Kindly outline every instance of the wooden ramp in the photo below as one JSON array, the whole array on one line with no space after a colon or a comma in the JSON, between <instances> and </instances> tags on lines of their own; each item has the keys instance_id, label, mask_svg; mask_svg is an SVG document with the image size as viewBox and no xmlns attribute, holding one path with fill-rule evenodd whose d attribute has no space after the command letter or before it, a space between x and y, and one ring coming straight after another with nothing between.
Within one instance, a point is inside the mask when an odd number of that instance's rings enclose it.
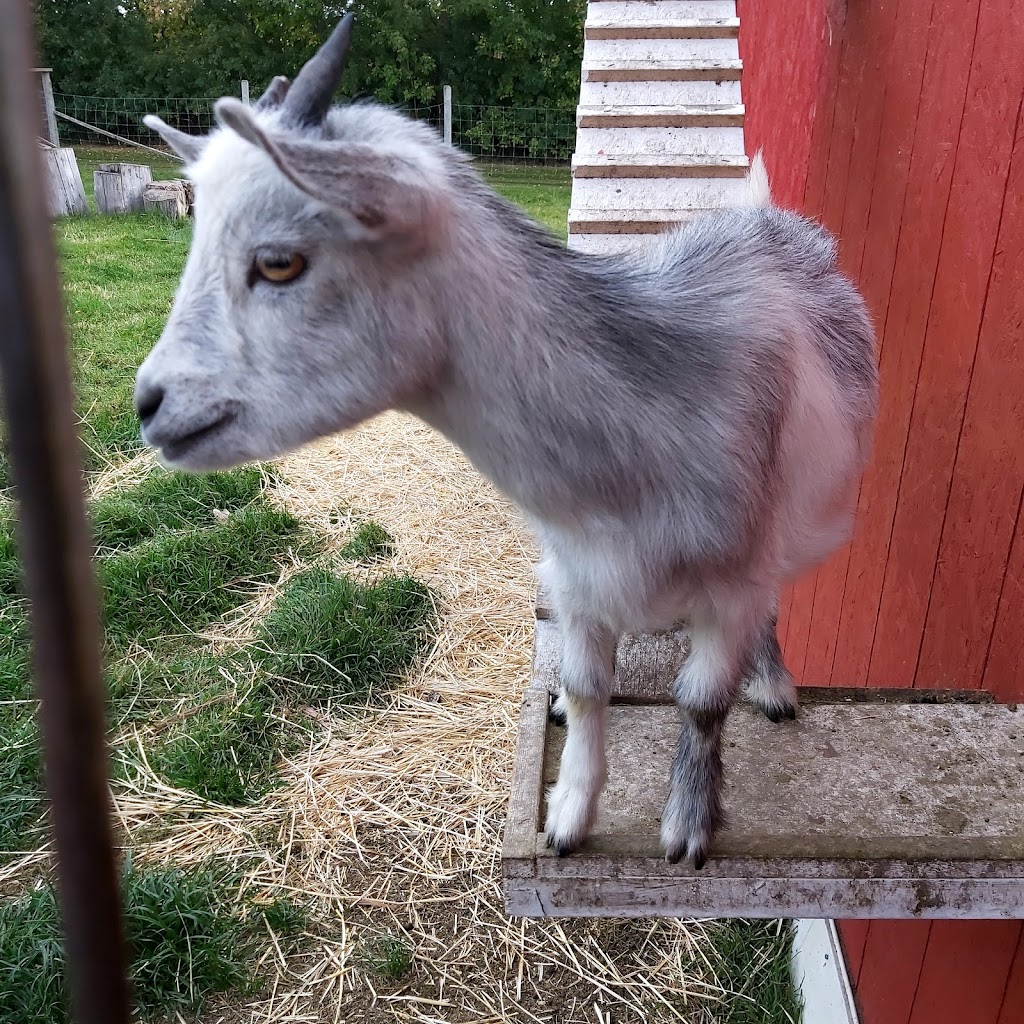
<instances>
[{"instance_id":1,"label":"wooden ramp","mask_svg":"<svg viewBox=\"0 0 1024 1024\"><path fill-rule=\"evenodd\" d=\"M589 252L612 252L648 246L649 238L698 212L732 204L742 195L748 163L744 151L741 82L742 67L738 50L739 25L734 0L590 0L586 23L571 202L568 224L569 248Z\"/></svg>"},{"instance_id":2,"label":"wooden ramp","mask_svg":"<svg viewBox=\"0 0 1024 1024\"><path fill-rule=\"evenodd\" d=\"M548 722L549 695L557 690L558 629L540 608L536 631L533 679L523 705L503 859L506 906L512 916L726 916L806 918L1024 918L1024 709L993 703L980 693L803 689L799 721L775 726L748 705L735 708L725 734L726 804L731 821L703 870L665 863L658 844L659 822L679 725L667 688L686 652L684 633L624 639L620 646L609 734L609 779L594 835L578 853L561 859L545 847L545 789L555 781L564 730Z\"/></svg>"}]
</instances>

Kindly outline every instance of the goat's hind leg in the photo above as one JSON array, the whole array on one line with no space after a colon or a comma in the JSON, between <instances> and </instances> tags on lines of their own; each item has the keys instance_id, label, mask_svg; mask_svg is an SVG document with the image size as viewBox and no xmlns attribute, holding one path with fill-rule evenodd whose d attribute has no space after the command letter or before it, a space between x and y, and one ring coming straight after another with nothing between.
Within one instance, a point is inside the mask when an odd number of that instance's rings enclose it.
<instances>
[{"instance_id":1,"label":"goat's hind leg","mask_svg":"<svg viewBox=\"0 0 1024 1024\"><path fill-rule=\"evenodd\" d=\"M614 672L615 638L611 631L599 624L567 616L562 627L562 649L561 672L563 690L552 711L553 715L564 714L567 731L557 782L549 794L546 827L548 845L554 847L560 856L570 853L585 839L593 826L599 795L607 779L605 745L607 710Z\"/></svg>"},{"instance_id":2,"label":"goat's hind leg","mask_svg":"<svg viewBox=\"0 0 1024 1024\"><path fill-rule=\"evenodd\" d=\"M785 665L777 634L777 617L773 614L761 630L754 653L750 660L744 684L745 697L761 710L773 722L778 723L784 720L794 720L797 714L798 704L794 680Z\"/></svg>"}]
</instances>

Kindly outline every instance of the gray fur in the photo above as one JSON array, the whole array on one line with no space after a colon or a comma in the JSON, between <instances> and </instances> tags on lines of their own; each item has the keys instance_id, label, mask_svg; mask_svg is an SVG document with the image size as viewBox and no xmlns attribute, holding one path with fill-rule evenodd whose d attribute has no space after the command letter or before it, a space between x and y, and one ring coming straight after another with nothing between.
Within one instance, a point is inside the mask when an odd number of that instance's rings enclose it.
<instances>
[{"instance_id":1,"label":"gray fur","mask_svg":"<svg viewBox=\"0 0 1024 1024\"><path fill-rule=\"evenodd\" d=\"M622 631L664 628L686 617L692 624L692 653L675 684L685 720L663 830L666 852L702 859L720 821L720 725L742 682L769 715L796 706L773 626L778 594L787 581L823 560L848 534L858 478L868 453L877 390L872 330L861 298L836 268L833 239L812 222L770 206L763 171L751 187L751 206L708 214L659 239L640 257L597 258L571 253L492 191L465 159L424 126L371 103L330 110L322 124L296 128L285 112L221 100L216 109L225 128L188 148L196 187L197 234L164 335L138 372L137 392L146 437L176 467L199 472L271 457L395 407L413 413L446 434L529 517L544 550L542 569L565 633L564 684L568 735L560 778L550 800L549 837L562 853L577 847L590 829L604 775L605 711L611 684L610 646ZM268 284L255 271L257 256L284 257L303 254L306 271L289 284Z\"/></svg>"}]
</instances>

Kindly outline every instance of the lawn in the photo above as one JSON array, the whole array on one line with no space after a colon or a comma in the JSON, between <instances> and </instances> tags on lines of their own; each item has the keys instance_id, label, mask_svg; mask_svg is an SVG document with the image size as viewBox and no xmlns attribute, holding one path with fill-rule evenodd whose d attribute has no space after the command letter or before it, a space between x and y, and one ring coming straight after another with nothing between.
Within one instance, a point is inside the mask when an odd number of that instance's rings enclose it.
<instances>
[{"instance_id":1,"label":"lawn","mask_svg":"<svg viewBox=\"0 0 1024 1024\"><path fill-rule=\"evenodd\" d=\"M314 507L303 479L289 480L286 463L195 478L164 472L140 449L130 395L135 368L159 335L190 243L191 227L146 214L106 219L94 215L57 223L102 612L112 762L134 993L141 1020L265 1019L290 984L295 1020L404 1020L405 1006L439 1007L444 1020L478 1019L456 1014L445 985L451 971L508 971L539 994L520 1015L507 982L498 975L506 1020L592 1020L591 1002L615 995L616 1020L681 1020L701 1024L776 1024L798 1018L787 963L789 931L776 922L687 925L671 922L542 923L522 928L522 949L538 949L540 972L495 941L502 912L490 906L516 700L507 683L507 659L481 649L472 656L501 693L497 702L464 696L472 671L462 668L450 695L436 679L415 683L423 666L459 642L472 648L484 626L472 575L469 624L445 633L444 575L464 568L433 566L429 587L409 565L408 537L394 535L361 506ZM27 608L19 578L10 494L0 496L0 978L0 1019L6 1024L63 1024L67 1019L57 911L49 870L47 824L27 650ZM559 168L482 167L495 188L564 235L569 175ZM434 717L451 725L460 748L495 742L505 762L483 752L467 781L450 751L429 749L430 777L402 767L410 744ZM436 852L439 808L456 799L462 785L469 810L443 834L462 828L473 866ZM341 816L326 846L303 836L303 821L323 804ZM392 499L416 524L424 515L403 494L414 472L410 454L406 480L396 468ZM650 981L638 958L644 951L665 970L666 995L649 1004ZM642 982L592 984L579 963L594 963L594 948L605 958L604 977L644 976ZM84 179L98 163L127 158L120 150L78 149ZM355 762L346 784L332 783L329 772L343 754ZM390 799L398 800L400 827L382 825ZM483 502L470 498L471 531L487 511ZM132 155L153 165L155 178L174 173L174 165ZM457 935L462 946L455 965L444 958ZM408 895L400 904L387 894L395 884ZM498 548L509 539L498 534L480 543ZM402 853L372 856L376 844ZM496 771L497 789L480 780ZM328 898L339 886L352 896Z\"/></svg>"}]
</instances>

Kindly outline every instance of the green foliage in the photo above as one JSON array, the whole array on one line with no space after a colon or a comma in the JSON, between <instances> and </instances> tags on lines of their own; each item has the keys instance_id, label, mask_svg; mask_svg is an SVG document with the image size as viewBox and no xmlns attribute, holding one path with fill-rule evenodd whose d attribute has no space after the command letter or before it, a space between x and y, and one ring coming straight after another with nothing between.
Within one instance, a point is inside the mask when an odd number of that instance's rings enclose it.
<instances>
[{"instance_id":1,"label":"green foliage","mask_svg":"<svg viewBox=\"0 0 1024 1024\"><path fill-rule=\"evenodd\" d=\"M180 1012L199 1013L212 996L233 990L250 992L258 988L250 967L259 941L265 939L265 921L286 940L305 923L292 904L253 906L237 898L237 880L225 869L209 865L192 868L135 869L129 862L122 877L126 932L133 959L131 972L134 1004L143 1018L165 1017ZM0 900L0 1018L7 1024L65 1024L69 1021L64 956L57 902L52 888L42 887L21 898Z\"/></svg>"},{"instance_id":2,"label":"green foliage","mask_svg":"<svg viewBox=\"0 0 1024 1024\"><path fill-rule=\"evenodd\" d=\"M572 109L578 93L586 0L358 0L324 3L319 0L176 0L168 5L138 0L35 0L41 51L60 93L99 96L198 97L237 94L239 79L248 79L257 92L276 74L292 75L324 40L345 8L355 11L357 26L352 60L340 88L343 96L373 96L381 102L412 107L439 104L443 84L452 84L457 103Z\"/></svg>"},{"instance_id":3,"label":"green foliage","mask_svg":"<svg viewBox=\"0 0 1024 1024\"><path fill-rule=\"evenodd\" d=\"M368 586L316 566L293 577L262 624L260 642L262 666L276 679L276 690L288 699L321 700L329 698L346 702L364 702L373 692L406 669L421 650L434 616L430 591L412 577L386 577Z\"/></svg>"},{"instance_id":4,"label":"green foliage","mask_svg":"<svg viewBox=\"0 0 1024 1024\"><path fill-rule=\"evenodd\" d=\"M374 522L366 522L359 526L341 552L343 558L355 561L370 561L392 557L395 552L394 540L385 528Z\"/></svg>"}]
</instances>

